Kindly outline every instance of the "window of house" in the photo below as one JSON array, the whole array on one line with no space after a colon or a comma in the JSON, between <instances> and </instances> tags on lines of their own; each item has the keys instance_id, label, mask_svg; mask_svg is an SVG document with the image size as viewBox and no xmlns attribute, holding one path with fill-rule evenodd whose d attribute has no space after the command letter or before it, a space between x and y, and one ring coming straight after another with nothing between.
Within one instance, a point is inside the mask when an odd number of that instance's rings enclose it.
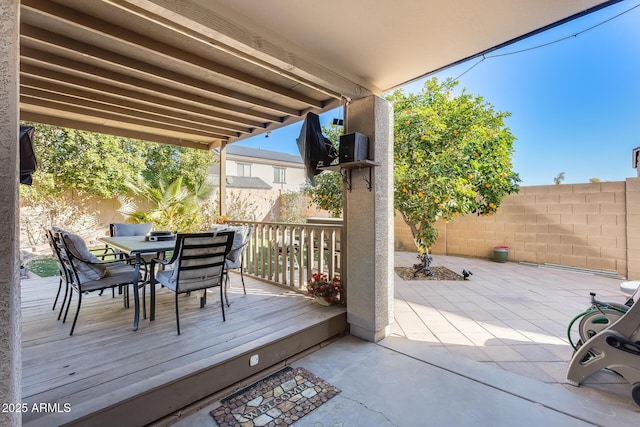
<instances>
[{"instance_id":1,"label":"window of house","mask_svg":"<svg viewBox=\"0 0 640 427\"><path fill-rule=\"evenodd\" d=\"M282 167L274 167L274 183L286 183L286 169Z\"/></svg>"},{"instance_id":2,"label":"window of house","mask_svg":"<svg viewBox=\"0 0 640 427\"><path fill-rule=\"evenodd\" d=\"M238 163L237 166L237 176L246 177L251 177L251 164L243 163Z\"/></svg>"}]
</instances>

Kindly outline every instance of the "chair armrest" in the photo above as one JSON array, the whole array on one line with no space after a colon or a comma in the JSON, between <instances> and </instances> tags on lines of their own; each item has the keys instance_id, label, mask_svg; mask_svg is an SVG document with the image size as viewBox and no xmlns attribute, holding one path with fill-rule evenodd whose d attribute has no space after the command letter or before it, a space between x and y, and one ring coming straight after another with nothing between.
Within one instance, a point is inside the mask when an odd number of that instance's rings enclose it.
<instances>
[{"instance_id":1,"label":"chair armrest","mask_svg":"<svg viewBox=\"0 0 640 427\"><path fill-rule=\"evenodd\" d=\"M103 259L106 257L115 257L116 255L115 251L110 247L106 245L104 247L90 248L89 251L94 254L95 254L96 257Z\"/></svg>"},{"instance_id":2,"label":"chair armrest","mask_svg":"<svg viewBox=\"0 0 640 427\"><path fill-rule=\"evenodd\" d=\"M91 261L78 256L73 253L68 254L70 255L72 259L76 259L86 264L93 265L109 265L119 263L126 263L130 261L127 259L121 259L107 260L109 261L102 260L98 262L93 262ZM109 256L111 255L106 255Z\"/></svg>"},{"instance_id":3,"label":"chair armrest","mask_svg":"<svg viewBox=\"0 0 640 427\"><path fill-rule=\"evenodd\" d=\"M93 263L86 261L89 264L100 265L104 265L106 266L114 264L121 263L131 264L131 260L129 259L115 259L113 260L106 260L101 261L98 263Z\"/></svg>"}]
</instances>

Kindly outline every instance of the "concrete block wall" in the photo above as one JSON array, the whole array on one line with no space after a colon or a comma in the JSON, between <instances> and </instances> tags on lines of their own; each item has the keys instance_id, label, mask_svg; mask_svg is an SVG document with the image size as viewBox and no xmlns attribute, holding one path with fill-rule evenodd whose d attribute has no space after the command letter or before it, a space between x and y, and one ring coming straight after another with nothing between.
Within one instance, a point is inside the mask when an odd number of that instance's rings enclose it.
<instances>
[{"instance_id":1,"label":"concrete block wall","mask_svg":"<svg viewBox=\"0 0 640 427\"><path fill-rule=\"evenodd\" d=\"M634 237L640 235L640 178L630 178L625 181L582 184L569 184L523 187L518 194L508 195L495 216L467 215L447 224L442 221L437 222L439 238L432 248L433 254L445 254L492 258L494 245L509 245L509 260L559 264L570 266L615 272L630 279L640 279L640 240ZM415 250L409 228L398 213L396 219L396 250Z\"/></svg>"}]
</instances>

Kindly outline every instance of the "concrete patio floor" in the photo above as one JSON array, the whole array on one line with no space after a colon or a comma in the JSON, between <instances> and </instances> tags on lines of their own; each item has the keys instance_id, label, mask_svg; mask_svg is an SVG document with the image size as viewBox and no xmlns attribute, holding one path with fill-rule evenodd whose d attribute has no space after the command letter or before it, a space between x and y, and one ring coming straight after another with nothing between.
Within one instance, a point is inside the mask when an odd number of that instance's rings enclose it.
<instances>
[{"instance_id":1,"label":"concrete patio floor","mask_svg":"<svg viewBox=\"0 0 640 427\"><path fill-rule=\"evenodd\" d=\"M395 286L395 322L392 326L392 336L404 337L412 341L419 341L429 347L440 347L450 352L530 378L570 390L577 394L596 397L612 404L640 411L630 398L630 385L622 377L604 369L587 379L584 384L577 388L566 383L566 373L573 351L566 336L570 320L590 306L590 292L595 292L599 300L624 303L627 298L618 287L623 280L571 271L537 267L513 262L497 263L490 260L436 255L432 265L440 265L460 274L464 268L474 274L466 281L404 281L396 275ZM410 266L417 261L415 253L396 252L395 266ZM573 337L578 337L576 321Z\"/></svg>"},{"instance_id":2,"label":"concrete patio floor","mask_svg":"<svg viewBox=\"0 0 640 427\"><path fill-rule=\"evenodd\" d=\"M573 317L589 306L589 292L596 292L599 299L624 302L625 298L618 288L621 280L569 271L535 267L512 262L498 263L484 259L443 256L434 256L433 266L444 266L460 274L464 268L474 273L468 281L403 280L395 274L395 319L390 336L378 343L367 343L351 336L343 337L317 351L292 361L291 365L304 367L342 390L340 394L297 422L296 426L393 426L438 425L461 426L478 425L504 426L575 425L636 426L640 417L640 407L634 404L630 396L631 386L616 374L603 370L589 378L578 388L566 384L565 377L572 351L566 336L567 325ZM200 411L184 418L180 417L159 424L195 427L216 425L208 412L219 404L215 399L202 403ZM395 265L409 267L416 262L416 253L396 252Z\"/></svg>"}]
</instances>

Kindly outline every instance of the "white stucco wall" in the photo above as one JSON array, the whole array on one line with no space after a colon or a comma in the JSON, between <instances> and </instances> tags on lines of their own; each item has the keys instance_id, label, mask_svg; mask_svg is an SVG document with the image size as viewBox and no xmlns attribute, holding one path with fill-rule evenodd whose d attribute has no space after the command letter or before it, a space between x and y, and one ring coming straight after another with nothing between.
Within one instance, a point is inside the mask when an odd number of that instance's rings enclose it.
<instances>
[{"instance_id":1,"label":"white stucco wall","mask_svg":"<svg viewBox=\"0 0 640 427\"><path fill-rule=\"evenodd\" d=\"M2 241L0 250L0 403L19 404L21 400L21 347L20 324L19 241L18 224L18 185L19 95L19 62L18 58L19 2L12 0L0 0L0 77L0 217L0 234ZM15 410L2 410L0 414L0 426L19 426L21 422L21 413Z\"/></svg>"}]
</instances>

